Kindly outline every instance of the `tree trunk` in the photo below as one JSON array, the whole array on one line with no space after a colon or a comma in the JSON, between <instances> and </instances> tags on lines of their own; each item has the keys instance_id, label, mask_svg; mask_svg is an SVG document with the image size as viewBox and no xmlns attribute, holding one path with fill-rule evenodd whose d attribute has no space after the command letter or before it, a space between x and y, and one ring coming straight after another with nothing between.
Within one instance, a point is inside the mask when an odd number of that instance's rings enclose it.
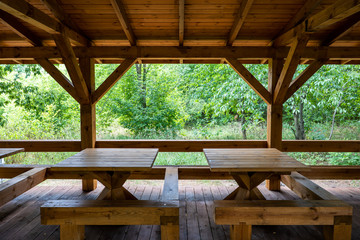
<instances>
[{"instance_id":1,"label":"tree trunk","mask_svg":"<svg viewBox=\"0 0 360 240\"><path fill-rule=\"evenodd\" d=\"M296 141L297 140L305 140L305 131L304 124L303 111L304 103L302 98L301 97L299 107L299 111L297 112L295 111L293 115L294 119L295 128L294 133Z\"/></svg>"},{"instance_id":2,"label":"tree trunk","mask_svg":"<svg viewBox=\"0 0 360 240\"><path fill-rule=\"evenodd\" d=\"M146 95L147 91L146 86L147 77L148 67L146 64L136 64L136 67L138 84L140 91L140 102L143 109L146 109L147 106L146 101Z\"/></svg>"},{"instance_id":3,"label":"tree trunk","mask_svg":"<svg viewBox=\"0 0 360 240\"><path fill-rule=\"evenodd\" d=\"M243 137L243 139L247 139L247 135L246 128L244 125L246 121L245 117L240 117L240 126Z\"/></svg>"}]
</instances>

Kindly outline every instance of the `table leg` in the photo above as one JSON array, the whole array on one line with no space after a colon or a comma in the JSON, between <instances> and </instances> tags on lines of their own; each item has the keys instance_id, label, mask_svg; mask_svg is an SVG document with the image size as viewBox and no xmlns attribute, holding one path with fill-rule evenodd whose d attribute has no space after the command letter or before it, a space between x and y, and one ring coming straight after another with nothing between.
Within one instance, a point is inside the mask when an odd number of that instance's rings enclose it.
<instances>
[{"instance_id":1,"label":"table leg","mask_svg":"<svg viewBox=\"0 0 360 240\"><path fill-rule=\"evenodd\" d=\"M87 192L95 190L97 187L97 180L95 179L83 179L82 182L82 187L83 191L86 191Z\"/></svg>"},{"instance_id":2,"label":"table leg","mask_svg":"<svg viewBox=\"0 0 360 240\"><path fill-rule=\"evenodd\" d=\"M252 228L252 226L250 225L246 225L245 223L241 223L238 225L231 225L230 228L230 239L233 240L251 240Z\"/></svg>"},{"instance_id":3,"label":"table leg","mask_svg":"<svg viewBox=\"0 0 360 240\"><path fill-rule=\"evenodd\" d=\"M281 179L280 175L274 175L272 176L268 179L266 181L266 186L269 190L274 191L280 191L280 179Z\"/></svg>"}]
</instances>

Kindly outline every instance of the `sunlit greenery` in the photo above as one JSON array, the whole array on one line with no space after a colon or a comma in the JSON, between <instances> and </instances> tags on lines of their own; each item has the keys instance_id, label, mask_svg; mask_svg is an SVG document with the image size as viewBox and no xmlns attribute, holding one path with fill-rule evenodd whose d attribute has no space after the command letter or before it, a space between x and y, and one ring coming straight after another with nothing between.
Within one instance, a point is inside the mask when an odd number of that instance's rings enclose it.
<instances>
[{"instance_id":1,"label":"sunlit greenery","mask_svg":"<svg viewBox=\"0 0 360 240\"><path fill-rule=\"evenodd\" d=\"M266 103L227 65L185 65L144 65L140 68L132 67L122 78L97 104L97 139L266 139ZM80 139L80 126L79 105L38 65L0 65L0 140L33 139ZM284 104L283 139L336 140L360 140L360 66L343 66L327 65L322 68ZM359 153L291 153L294 157L308 164L331 164L360 165ZM60 161L74 153L23 153L7 159L9 163L31 163L52 164ZM155 164L207 164L202 153L161 153ZM266 87L267 83L267 65L246 65L250 72ZM98 87L118 65L96 65L96 86ZM307 66L299 66L297 75ZM64 66L58 68L66 74Z\"/></svg>"}]
</instances>

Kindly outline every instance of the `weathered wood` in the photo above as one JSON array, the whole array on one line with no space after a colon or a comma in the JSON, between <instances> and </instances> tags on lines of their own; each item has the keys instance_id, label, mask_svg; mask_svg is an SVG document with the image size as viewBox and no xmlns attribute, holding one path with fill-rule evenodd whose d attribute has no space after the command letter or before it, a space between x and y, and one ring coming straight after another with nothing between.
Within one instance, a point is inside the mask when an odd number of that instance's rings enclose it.
<instances>
[{"instance_id":1,"label":"weathered wood","mask_svg":"<svg viewBox=\"0 0 360 240\"><path fill-rule=\"evenodd\" d=\"M0 148L0 158L10 157L9 156L25 151L24 150L24 148Z\"/></svg>"},{"instance_id":2,"label":"weathered wood","mask_svg":"<svg viewBox=\"0 0 360 240\"><path fill-rule=\"evenodd\" d=\"M309 65L305 70L291 82L289 87L287 91L286 90L286 95L283 101L284 102L288 100L293 94L305 84L307 80L313 76L324 64L328 59L319 59L321 60L316 60Z\"/></svg>"},{"instance_id":3,"label":"weathered wood","mask_svg":"<svg viewBox=\"0 0 360 240\"><path fill-rule=\"evenodd\" d=\"M167 167L165 171L165 173L164 184L162 193L161 198L162 201L168 201L179 200L178 178L178 168L176 167Z\"/></svg>"},{"instance_id":4,"label":"weathered wood","mask_svg":"<svg viewBox=\"0 0 360 240\"><path fill-rule=\"evenodd\" d=\"M273 103L280 104L282 104L286 94L288 88L293 78L293 76L297 68L300 58L301 55L309 39L309 35L301 35L294 40L292 44L282 70L278 81L273 94Z\"/></svg>"},{"instance_id":5,"label":"weathered wood","mask_svg":"<svg viewBox=\"0 0 360 240\"><path fill-rule=\"evenodd\" d=\"M245 20L254 1L255 0L243 0L242 2L241 0L240 6L238 11L234 22L228 37L227 45L231 46L234 42Z\"/></svg>"},{"instance_id":6,"label":"weathered wood","mask_svg":"<svg viewBox=\"0 0 360 240\"><path fill-rule=\"evenodd\" d=\"M57 68L47 59L36 59L36 60L43 68L58 84L62 86L62 88L70 94L75 100L79 102L80 100L77 94L75 87L74 87L72 82Z\"/></svg>"},{"instance_id":7,"label":"weathered wood","mask_svg":"<svg viewBox=\"0 0 360 240\"><path fill-rule=\"evenodd\" d=\"M214 201L215 209L215 223L223 225L232 225L242 223L249 225L334 225L334 216L352 216L352 207L344 202L340 201L323 200L319 201L313 200L306 201L302 200L257 200L251 201L247 200L243 201L231 200L220 200Z\"/></svg>"},{"instance_id":8,"label":"weathered wood","mask_svg":"<svg viewBox=\"0 0 360 240\"><path fill-rule=\"evenodd\" d=\"M82 103L87 104L85 103L89 103L89 97L90 95L83 76L77 61L73 50L67 35L65 33L62 35L53 35L53 37L56 43L56 45L59 51L63 61L67 69L67 70L79 97Z\"/></svg>"},{"instance_id":9,"label":"weathered wood","mask_svg":"<svg viewBox=\"0 0 360 240\"><path fill-rule=\"evenodd\" d=\"M116 68L113 72L96 90L92 95L92 103L95 104L113 87L116 83L133 65L136 61L136 59L134 58L128 58L130 59L125 59L123 63L120 64L120 66Z\"/></svg>"},{"instance_id":10,"label":"weathered wood","mask_svg":"<svg viewBox=\"0 0 360 240\"><path fill-rule=\"evenodd\" d=\"M119 20L123 30L130 43L130 45L136 45L136 38L134 34L126 13L125 9L123 5L122 0L110 0L111 3Z\"/></svg>"},{"instance_id":11,"label":"weathered wood","mask_svg":"<svg viewBox=\"0 0 360 240\"><path fill-rule=\"evenodd\" d=\"M296 172L294 172L290 174L292 175L282 175L281 177L281 181L301 198L307 200L338 200L338 198L319 186L300 174Z\"/></svg>"},{"instance_id":12,"label":"weathered wood","mask_svg":"<svg viewBox=\"0 0 360 240\"><path fill-rule=\"evenodd\" d=\"M2 0L0 3L0 9L1 9L20 19L33 25L51 34L58 34L64 31L68 33L70 38L74 41L82 45L87 45L88 41L85 37L79 34L75 31L59 23L55 20L40 10L34 7L30 4L23 0L11 1L13 0Z\"/></svg>"},{"instance_id":13,"label":"weathered wood","mask_svg":"<svg viewBox=\"0 0 360 240\"><path fill-rule=\"evenodd\" d=\"M179 206L178 202L164 202L145 200L130 201L128 200L119 201L107 200L56 200L46 202L41 208L41 223L47 225L60 225L69 222L73 222L79 225L161 225L161 216L175 217L179 217Z\"/></svg>"},{"instance_id":14,"label":"weathered wood","mask_svg":"<svg viewBox=\"0 0 360 240\"><path fill-rule=\"evenodd\" d=\"M271 99L271 95L261 83L235 58L226 58L227 63L234 69L249 86L268 104L272 103Z\"/></svg>"},{"instance_id":15,"label":"weathered wood","mask_svg":"<svg viewBox=\"0 0 360 240\"><path fill-rule=\"evenodd\" d=\"M15 177L1 184L0 185L0 206L1 206L20 195L45 180L46 168L35 168L31 170L30 170Z\"/></svg>"}]
</instances>

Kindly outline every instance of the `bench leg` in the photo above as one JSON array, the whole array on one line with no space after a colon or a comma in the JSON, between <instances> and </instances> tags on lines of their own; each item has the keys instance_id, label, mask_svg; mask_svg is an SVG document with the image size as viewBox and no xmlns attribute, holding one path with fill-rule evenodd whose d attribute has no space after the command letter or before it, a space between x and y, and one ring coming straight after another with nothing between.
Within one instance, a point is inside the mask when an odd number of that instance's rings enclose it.
<instances>
[{"instance_id":1,"label":"bench leg","mask_svg":"<svg viewBox=\"0 0 360 240\"><path fill-rule=\"evenodd\" d=\"M335 216L334 219L334 225L332 226L324 226L323 230L324 234L324 239L329 240L351 240L352 222L352 217L350 216Z\"/></svg>"},{"instance_id":2,"label":"bench leg","mask_svg":"<svg viewBox=\"0 0 360 240\"><path fill-rule=\"evenodd\" d=\"M81 225L77 225L69 223L65 224L60 225L60 240L83 240L85 235L85 226Z\"/></svg>"},{"instance_id":3,"label":"bench leg","mask_svg":"<svg viewBox=\"0 0 360 240\"><path fill-rule=\"evenodd\" d=\"M266 181L266 187L269 189L267 190L276 191L280 191L280 176L278 175L274 175L272 176L268 179Z\"/></svg>"},{"instance_id":4,"label":"bench leg","mask_svg":"<svg viewBox=\"0 0 360 240\"><path fill-rule=\"evenodd\" d=\"M243 223L242 224L236 225L231 225L230 228L230 239L233 240L251 240L252 228L252 226L251 225L247 225Z\"/></svg>"},{"instance_id":5,"label":"bench leg","mask_svg":"<svg viewBox=\"0 0 360 240\"><path fill-rule=\"evenodd\" d=\"M161 240L179 240L179 216L161 216L160 218L161 236Z\"/></svg>"},{"instance_id":6,"label":"bench leg","mask_svg":"<svg viewBox=\"0 0 360 240\"><path fill-rule=\"evenodd\" d=\"M82 187L83 191L86 191L87 192L95 190L97 187L97 180L95 179L82 179Z\"/></svg>"}]
</instances>

